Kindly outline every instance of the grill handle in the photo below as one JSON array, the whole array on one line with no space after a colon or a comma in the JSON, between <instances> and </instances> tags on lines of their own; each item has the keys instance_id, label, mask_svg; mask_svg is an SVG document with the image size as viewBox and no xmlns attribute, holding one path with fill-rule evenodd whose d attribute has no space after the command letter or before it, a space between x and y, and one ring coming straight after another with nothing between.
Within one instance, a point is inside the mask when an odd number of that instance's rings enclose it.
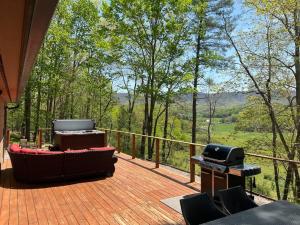
<instances>
[{"instance_id":1,"label":"grill handle","mask_svg":"<svg viewBox=\"0 0 300 225\"><path fill-rule=\"evenodd\" d=\"M224 160L219 160L217 159L204 156L203 158L207 160L220 163L224 163L226 161Z\"/></svg>"}]
</instances>

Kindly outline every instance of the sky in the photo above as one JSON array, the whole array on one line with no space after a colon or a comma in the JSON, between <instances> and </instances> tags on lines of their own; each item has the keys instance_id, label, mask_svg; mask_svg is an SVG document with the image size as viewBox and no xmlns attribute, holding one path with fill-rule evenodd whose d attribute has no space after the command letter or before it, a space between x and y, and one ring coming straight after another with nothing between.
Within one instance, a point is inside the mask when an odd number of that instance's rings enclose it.
<instances>
[{"instance_id":1,"label":"sky","mask_svg":"<svg viewBox=\"0 0 300 225\"><path fill-rule=\"evenodd\" d=\"M233 16L237 18L235 22L236 22L236 32L240 32L241 30L249 28L249 23L250 19L254 12L250 12L249 9L246 9L243 4L244 0L234 0L234 3ZM206 69L204 73L205 78L209 78L213 79L215 83L225 83L229 84L233 82L230 82L235 79L234 76L233 72L229 70L220 71L219 69L218 71L211 69ZM125 92L116 86L122 86L121 85L122 81L116 80L115 81L116 87L116 91L120 93ZM230 56L235 56L235 53L233 49L229 49L227 55ZM243 89L242 83L240 86L239 84L237 90L242 91ZM202 87L199 87L199 91L201 91Z\"/></svg>"},{"instance_id":2,"label":"sky","mask_svg":"<svg viewBox=\"0 0 300 225\"><path fill-rule=\"evenodd\" d=\"M233 16L237 19L235 20L236 24L236 27L234 32L232 36L234 37L236 33L249 29L250 26L253 21L252 19L255 13L248 8L245 7L243 3L245 1L241 0L235 0L234 3ZM222 71L208 70L206 73L206 77L212 78L216 83L231 83L229 82L235 83L236 81L234 74L230 71ZM233 48L229 49L227 55L230 56L235 56L235 52ZM242 84L240 84L238 89L236 86L236 90L240 91L244 88Z\"/></svg>"}]
</instances>

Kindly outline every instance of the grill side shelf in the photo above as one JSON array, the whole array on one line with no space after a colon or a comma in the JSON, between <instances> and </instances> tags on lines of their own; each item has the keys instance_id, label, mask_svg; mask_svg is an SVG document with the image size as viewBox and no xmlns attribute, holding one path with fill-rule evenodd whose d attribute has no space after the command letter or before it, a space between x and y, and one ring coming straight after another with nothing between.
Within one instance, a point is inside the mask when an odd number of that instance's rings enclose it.
<instances>
[{"instance_id":1,"label":"grill side shelf","mask_svg":"<svg viewBox=\"0 0 300 225\"><path fill-rule=\"evenodd\" d=\"M255 165L243 164L234 166L230 166L228 167L213 163L204 161L203 157L201 156L193 156L192 159L193 162L196 163L205 168L212 169L214 169L220 172L225 172L232 175L239 176L253 176L261 173L261 169L260 167Z\"/></svg>"},{"instance_id":2,"label":"grill side shelf","mask_svg":"<svg viewBox=\"0 0 300 225\"><path fill-rule=\"evenodd\" d=\"M255 165L243 164L244 165L231 166L229 167L228 174L230 174L238 176L253 176L261 173L261 169L260 167Z\"/></svg>"}]
</instances>

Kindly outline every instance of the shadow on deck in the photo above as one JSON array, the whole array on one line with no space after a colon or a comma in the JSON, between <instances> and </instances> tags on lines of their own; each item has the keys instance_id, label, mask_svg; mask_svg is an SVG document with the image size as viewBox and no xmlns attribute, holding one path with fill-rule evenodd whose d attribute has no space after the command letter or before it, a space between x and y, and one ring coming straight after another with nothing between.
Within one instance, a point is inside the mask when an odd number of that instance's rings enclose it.
<instances>
[{"instance_id":1,"label":"shadow on deck","mask_svg":"<svg viewBox=\"0 0 300 225\"><path fill-rule=\"evenodd\" d=\"M114 224L184 224L182 216L172 209L160 202L160 200L177 196L191 194L198 191L199 183L189 183L189 179L178 172L163 167L156 169L154 163L137 159L131 159L130 155L118 154L119 160L116 165L116 171L113 177L105 178L92 178L69 182L59 182L44 184L24 184L14 181L10 160L6 160L1 172L0 195L1 204L0 215L0 224Z\"/></svg>"}]
</instances>

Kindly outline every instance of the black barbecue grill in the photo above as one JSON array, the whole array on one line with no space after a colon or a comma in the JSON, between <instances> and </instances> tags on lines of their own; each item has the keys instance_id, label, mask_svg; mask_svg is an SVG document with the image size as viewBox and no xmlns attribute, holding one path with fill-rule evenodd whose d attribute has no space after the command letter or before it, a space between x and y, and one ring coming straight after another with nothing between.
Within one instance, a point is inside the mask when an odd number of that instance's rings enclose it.
<instances>
[{"instance_id":1,"label":"black barbecue grill","mask_svg":"<svg viewBox=\"0 0 300 225\"><path fill-rule=\"evenodd\" d=\"M243 148L226 146L222 145L214 144L208 144L204 149L202 156L194 156L193 159L195 161L201 166L201 192L206 192L213 196L216 191L220 189L225 189L236 186L240 186L245 187L245 176L253 176L261 173L261 168L254 165L244 164L244 160L245 156ZM250 188L252 191L252 181Z\"/></svg>"},{"instance_id":2,"label":"black barbecue grill","mask_svg":"<svg viewBox=\"0 0 300 225\"><path fill-rule=\"evenodd\" d=\"M242 164L245 156L244 157L244 152L243 148L232 147L228 146L212 144L208 144L205 148L203 152L203 157L205 161L209 161L223 165L228 165L226 166L233 165L237 165Z\"/></svg>"}]
</instances>

